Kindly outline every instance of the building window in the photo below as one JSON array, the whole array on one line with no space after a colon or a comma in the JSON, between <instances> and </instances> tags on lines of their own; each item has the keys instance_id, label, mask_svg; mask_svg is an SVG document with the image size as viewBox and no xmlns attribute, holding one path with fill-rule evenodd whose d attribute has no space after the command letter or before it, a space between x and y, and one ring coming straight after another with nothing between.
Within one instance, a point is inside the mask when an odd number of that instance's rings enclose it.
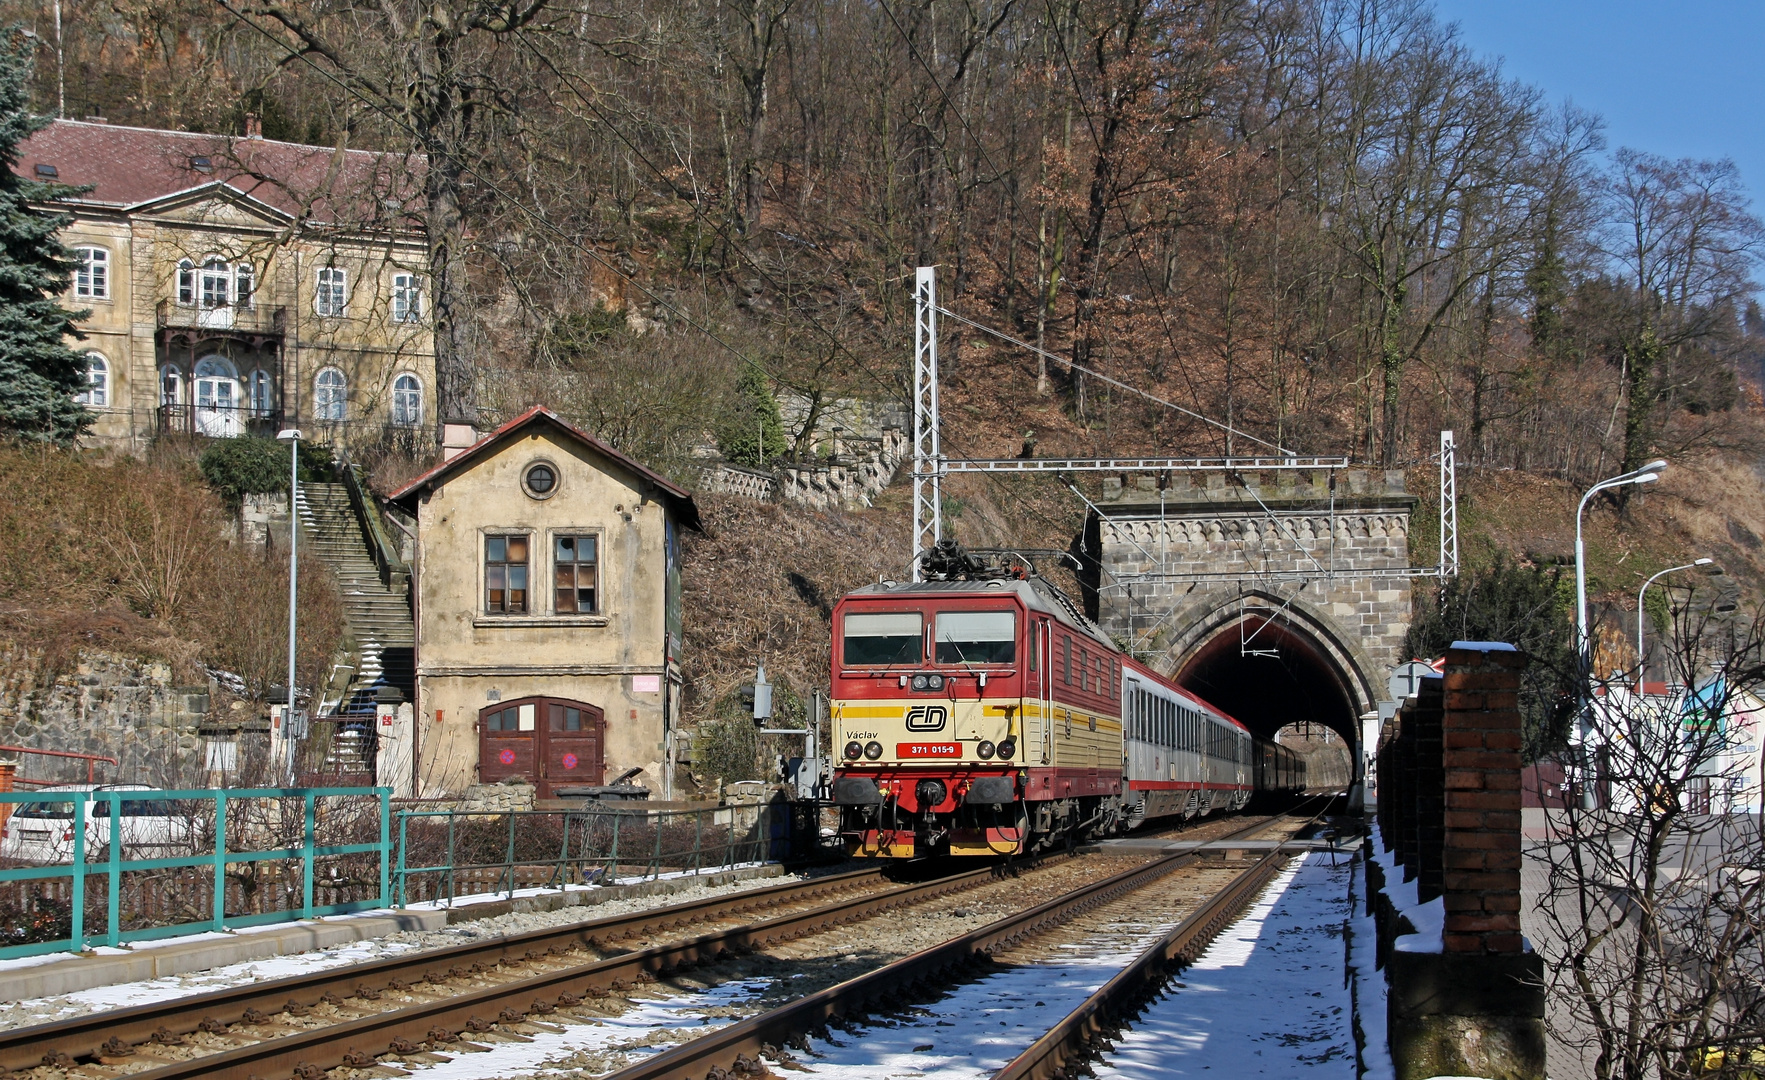
<instances>
[{"instance_id":1,"label":"building window","mask_svg":"<svg viewBox=\"0 0 1765 1080\"><path fill-rule=\"evenodd\" d=\"M531 464L522 475L522 485L524 490L531 498L542 500L550 498L557 488L558 476L555 466L545 460Z\"/></svg>"},{"instance_id":2,"label":"building window","mask_svg":"<svg viewBox=\"0 0 1765 1080\"><path fill-rule=\"evenodd\" d=\"M75 248L77 263L75 278L75 296L84 299L104 299L110 296L108 284L109 278L108 272L109 268L108 249L88 246Z\"/></svg>"},{"instance_id":3,"label":"building window","mask_svg":"<svg viewBox=\"0 0 1765 1080\"><path fill-rule=\"evenodd\" d=\"M198 276L200 307L207 309L227 308L231 302L232 273L228 263L217 257L212 257L204 261Z\"/></svg>"},{"instance_id":4,"label":"building window","mask_svg":"<svg viewBox=\"0 0 1765 1080\"><path fill-rule=\"evenodd\" d=\"M334 368L327 368L318 373L315 379L314 410L315 418L322 421L340 422L345 419L346 380L342 372Z\"/></svg>"},{"instance_id":5,"label":"building window","mask_svg":"<svg viewBox=\"0 0 1765 1080\"><path fill-rule=\"evenodd\" d=\"M107 362L101 354L93 352L86 354L88 365L86 389L75 398L80 404L100 408L109 406L109 375Z\"/></svg>"},{"instance_id":6,"label":"building window","mask_svg":"<svg viewBox=\"0 0 1765 1080\"><path fill-rule=\"evenodd\" d=\"M247 388L249 410L254 417L262 418L272 415L273 405L273 382L269 372L259 369L250 373Z\"/></svg>"},{"instance_id":7,"label":"building window","mask_svg":"<svg viewBox=\"0 0 1765 1080\"><path fill-rule=\"evenodd\" d=\"M317 282L315 296L315 313L321 316L338 317L344 316L347 291L347 270L336 267L322 267L317 272Z\"/></svg>"},{"instance_id":8,"label":"building window","mask_svg":"<svg viewBox=\"0 0 1765 1080\"><path fill-rule=\"evenodd\" d=\"M183 259L178 264L176 281L177 303L182 306L191 306L195 304L196 287L195 283L196 279L194 264L190 259Z\"/></svg>"},{"instance_id":9,"label":"building window","mask_svg":"<svg viewBox=\"0 0 1765 1080\"><path fill-rule=\"evenodd\" d=\"M597 540L595 536L573 535L555 537L555 597L557 614L594 614L597 610Z\"/></svg>"},{"instance_id":10,"label":"building window","mask_svg":"<svg viewBox=\"0 0 1765 1080\"><path fill-rule=\"evenodd\" d=\"M492 614L517 614L527 612L529 538L525 535L487 536L485 553L486 611Z\"/></svg>"},{"instance_id":11,"label":"building window","mask_svg":"<svg viewBox=\"0 0 1765 1080\"><path fill-rule=\"evenodd\" d=\"M237 307L247 309L252 306L254 295L254 269L250 264L240 263L234 267L234 302Z\"/></svg>"},{"instance_id":12,"label":"building window","mask_svg":"<svg viewBox=\"0 0 1765 1080\"><path fill-rule=\"evenodd\" d=\"M423 417L421 384L415 375L404 373L397 376L393 384L391 411L391 421L395 426L414 427L421 425Z\"/></svg>"},{"instance_id":13,"label":"building window","mask_svg":"<svg viewBox=\"0 0 1765 1080\"><path fill-rule=\"evenodd\" d=\"M161 405L178 405L183 403L183 380L181 370L176 365L167 365L160 370Z\"/></svg>"},{"instance_id":14,"label":"building window","mask_svg":"<svg viewBox=\"0 0 1765 1080\"><path fill-rule=\"evenodd\" d=\"M419 321L421 317L421 295L419 278L414 274L400 273L393 276L392 306L393 321L401 323Z\"/></svg>"}]
</instances>

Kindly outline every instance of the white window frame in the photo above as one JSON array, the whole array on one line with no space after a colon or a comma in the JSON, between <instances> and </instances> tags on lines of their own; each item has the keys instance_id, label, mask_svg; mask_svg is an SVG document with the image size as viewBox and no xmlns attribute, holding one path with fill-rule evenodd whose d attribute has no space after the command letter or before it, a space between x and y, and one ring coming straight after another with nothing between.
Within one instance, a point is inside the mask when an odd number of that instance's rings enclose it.
<instances>
[{"instance_id":1,"label":"white window frame","mask_svg":"<svg viewBox=\"0 0 1765 1080\"><path fill-rule=\"evenodd\" d=\"M274 415L274 381L269 372L260 367L250 372L246 379L244 388L247 408L253 417L262 418Z\"/></svg>"},{"instance_id":2,"label":"white window frame","mask_svg":"<svg viewBox=\"0 0 1765 1080\"><path fill-rule=\"evenodd\" d=\"M390 407L391 424L400 427L420 427L423 422L423 384L415 374L410 372L400 372L393 378ZM409 386L400 386L408 380Z\"/></svg>"},{"instance_id":3,"label":"white window frame","mask_svg":"<svg viewBox=\"0 0 1765 1080\"><path fill-rule=\"evenodd\" d=\"M74 278L74 293L77 298L104 300L110 299L109 249L95 245L82 245L74 249L78 264Z\"/></svg>"},{"instance_id":4,"label":"white window frame","mask_svg":"<svg viewBox=\"0 0 1765 1080\"><path fill-rule=\"evenodd\" d=\"M414 273L394 273L392 280L392 320L397 323L418 323L422 317L422 300L421 279Z\"/></svg>"},{"instance_id":5,"label":"white window frame","mask_svg":"<svg viewBox=\"0 0 1765 1080\"><path fill-rule=\"evenodd\" d=\"M219 256L210 256L205 258L197 271L197 299L199 307L210 310L231 307L233 298L233 273L231 265Z\"/></svg>"},{"instance_id":6,"label":"white window frame","mask_svg":"<svg viewBox=\"0 0 1765 1080\"><path fill-rule=\"evenodd\" d=\"M248 310L254 306L256 281L254 267L248 261L235 264L233 271L233 302L237 308Z\"/></svg>"},{"instance_id":7,"label":"white window frame","mask_svg":"<svg viewBox=\"0 0 1765 1080\"><path fill-rule=\"evenodd\" d=\"M176 273L176 302L179 306L194 307L196 302L196 272L194 262L187 257L179 261Z\"/></svg>"},{"instance_id":8,"label":"white window frame","mask_svg":"<svg viewBox=\"0 0 1765 1080\"><path fill-rule=\"evenodd\" d=\"M346 268L331 265L318 268L315 277L314 310L319 317L343 318L346 314L348 298L348 272Z\"/></svg>"},{"instance_id":9,"label":"white window frame","mask_svg":"<svg viewBox=\"0 0 1765 1080\"><path fill-rule=\"evenodd\" d=\"M165 364L159 370L159 397L161 406L177 406L185 403L187 385L184 378L183 370L176 364ZM166 389L169 381L171 391L169 396Z\"/></svg>"},{"instance_id":10,"label":"white window frame","mask_svg":"<svg viewBox=\"0 0 1765 1080\"><path fill-rule=\"evenodd\" d=\"M327 422L341 422L347 418L347 377L339 368L327 367L318 372L314 378L314 416L316 420ZM335 376L335 382L327 382L327 376Z\"/></svg>"},{"instance_id":11,"label":"white window frame","mask_svg":"<svg viewBox=\"0 0 1765 1080\"><path fill-rule=\"evenodd\" d=\"M110 403L110 372L107 358L102 354L95 351L85 353L88 362L87 381L87 388L76 396L76 402L92 408L108 408Z\"/></svg>"}]
</instances>

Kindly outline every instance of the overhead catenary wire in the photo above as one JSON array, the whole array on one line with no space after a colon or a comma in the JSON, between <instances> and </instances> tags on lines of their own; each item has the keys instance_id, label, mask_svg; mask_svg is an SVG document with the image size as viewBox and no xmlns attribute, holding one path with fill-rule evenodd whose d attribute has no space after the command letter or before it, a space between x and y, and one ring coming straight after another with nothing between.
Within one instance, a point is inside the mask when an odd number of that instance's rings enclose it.
<instances>
[{"instance_id":1,"label":"overhead catenary wire","mask_svg":"<svg viewBox=\"0 0 1765 1080\"><path fill-rule=\"evenodd\" d=\"M1283 456L1296 456L1293 451L1143 390L1065 357L1027 342L943 307L935 309L941 314L970 327L1067 367L1120 390L1142 397L1154 403L1208 424L1225 432L1245 438L1271 449Z\"/></svg>"}]
</instances>

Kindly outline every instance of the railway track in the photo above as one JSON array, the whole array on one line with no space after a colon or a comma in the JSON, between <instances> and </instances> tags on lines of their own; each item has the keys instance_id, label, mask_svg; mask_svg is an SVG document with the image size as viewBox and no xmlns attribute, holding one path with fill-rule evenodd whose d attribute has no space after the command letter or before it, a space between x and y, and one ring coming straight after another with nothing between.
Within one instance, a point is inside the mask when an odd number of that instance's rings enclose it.
<instances>
[{"instance_id":1,"label":"railway track","mask_svg":"<svg viewBox=\"0 0 1765 1080\"><path fill-rule=\"evenodd\" d=\"M84 1065L89 1075L133 1075L160 1080L186 1076L246 1077L314 1077L339 1064L371 1068L377 1055L424 1055L424 1045L471 1045L472 1037L513 1030L528 1018L583 1009L586 1019L598 1015L592 1002L689 968L1062 863L1070 856L1055 855L1010 866L991 866L914 884L896 884L874 868L318 972L159 1003L0 1032L0 1069L13 1076ZM750 918L734 927L669 938L669 933L743 916Z\"/></svg>"},{"instance_id":2,"label":"railway track","mask_svg":"<svg viewBox=\"0 0 1765 1080\"><path fill-rule=\"evenodd\" d=\"M778 1047L801 1045L806 1033L840 1020L913 999L915 987L926 987L929 995L947 987L955 973L1152 883L1173 872L1203 862L1201 855L1186 853L1166 856L1111 876L906 957L871 972L724 1027L611 1074L606 1080L673 1080L704 1077L710 1080L767 1074L762 1058L778 1056ZM1278 850L1236 878L1108 985L1109 995L1094 1003L1089 1001L1026 1051L1013 1076L1047 1078L1086 1051L1089 1039L1120 1002L1161 976L1168 963L1202 947L1243 909L1285 860ZM1247 840L1285 820L1280 816L1260 821L1216 839L1216 843Z\"/></svg>"},{"instance_id":3,"label":"railway track","mask_svg":"<svg viewBox=\"0 0 1765 1080\"><path fill-rule=\"evenodd\" d=\"M315 1080L337 1065L395 1073L384 1064L438 1060L438 1053L483 1049L483 1043L524 1039L562 1019L589 1022L604 1014L594 1004L663 977L1066 861L1057 855L1014 866L988 867L914 884L895 884L874 868L467 944L0 1033L0 1069L12 1075L132 1076L152 1080L194 1076ZM725 929L669 939L668 934L742 916L750 920ZM1261 820L1231 835L1248 835L1271 824Z\"/></svg>"}]
</instances>

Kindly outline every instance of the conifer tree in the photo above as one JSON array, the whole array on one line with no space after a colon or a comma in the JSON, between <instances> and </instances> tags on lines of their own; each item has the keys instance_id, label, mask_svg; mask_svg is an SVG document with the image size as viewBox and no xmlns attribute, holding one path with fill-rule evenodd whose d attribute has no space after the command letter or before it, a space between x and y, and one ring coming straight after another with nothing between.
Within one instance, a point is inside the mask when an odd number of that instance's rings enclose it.
<instances>
[{"instance_id":1,"label":"conifer tree","mask_svg":"<svg viewBox=\"0 0 1765 1080\"><path fill-rule=\"evenodd\" d=\"M737 382L735 400L725 415L719 433L719 445L726 459L735 464L761 468L785 454L787 447L780 411L765 374L756 368L746 368Z\"/></svg>"},{"instance_id":2,"label":"conifer tree","mask_svg":"<svg viewBox=\"0 0 1765 1080\"><path fill-rule=\"evenodd\" d=\"M28 110L34 41L17 28L0 31L0 435L70 445L92 422L93 416L73 398L86 386L87 363L83 355L67 346L67 339L79 336L73 321L84 316L61 307L58 297L67 289L74 266L72 255L56 237L69 218L37 209L45 202L79 193L79 188L27 178L15 172L21 142L50 121Z\"/></svg>"}]
</instances>

